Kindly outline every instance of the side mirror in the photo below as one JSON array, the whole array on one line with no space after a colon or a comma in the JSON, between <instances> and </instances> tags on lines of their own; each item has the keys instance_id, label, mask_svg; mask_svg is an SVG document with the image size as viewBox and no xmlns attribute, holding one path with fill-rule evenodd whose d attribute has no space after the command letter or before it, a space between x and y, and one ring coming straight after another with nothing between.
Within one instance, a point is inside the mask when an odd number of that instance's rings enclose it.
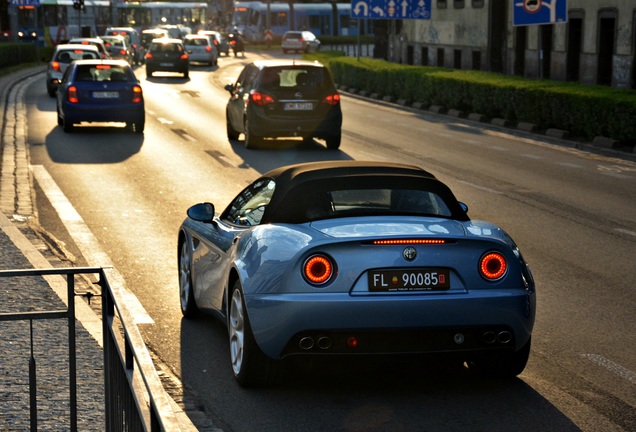
<instances>
[{"instance_id":1,"label":"side mirror","mask_svg":"<svg viewBox=\"0 0 636 432\"><path fill-rule=\"evenodd\" d=\"M468 207L465 203L461 202L459 202L460 207L461 207L465 214L466 213L467 215L468 211Z\"/></svg>"},{"instance_id":2,"label":"side mirror","mask_svg":"<svg viewBox=\"0 0 636 432\"><path fill-rule=\"evenodd\" d=\"M235 87L233 84L229 84L225 85L224 89L229 92L232 93L234 91Z\"/></svg>"},{"instance_id":3,"label":"side mirror","mask_svg":"<svg viewBox=\"0 0 636 432\"><path fill-rule=\"evenodd\" d=\"M202 203L191 206L187 211L188 217L196 221L203 222L212 222L214 217L214 205L208 202Z\"/></svg>"}]
</instances>

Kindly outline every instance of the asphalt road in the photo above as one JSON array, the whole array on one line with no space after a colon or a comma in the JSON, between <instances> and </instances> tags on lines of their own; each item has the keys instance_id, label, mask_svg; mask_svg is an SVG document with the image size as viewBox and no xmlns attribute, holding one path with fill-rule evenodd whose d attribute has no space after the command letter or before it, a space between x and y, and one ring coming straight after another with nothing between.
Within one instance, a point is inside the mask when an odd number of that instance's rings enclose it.
<instances>
[{"instance_id":1,"label":"asphalt road","mask_svg":"<svg viewBox=\"0 0 636 432\"><path fill-rule=\"evenodd\" d=\"M67 135L56 125L54 100L47 96L43 78L26 87L25 99L28 116L28 143L40 222L80 264L115 266L125 284L138 298L152 321L140 325L148 346L182 380L187 392L198 399L209 417L227 431L413 431L514 430L607 431L636 430L636 326L634 321L636 236L636 163L587 153L534 136L494 129L485 125L343 95L343 142L339 151L328 151L320 141L305 146L296 140L284 140L268 150L246 151L241 140L229 142L225 134L225 102L228 94L221 87L237 76L241 64L256 55L248 53L247 59L221 58L218 68L200 67L192 69L189 80L167 74L146 80L143 68L139 69L147 105L146 133L138 137L120 129L89 126ZM329 159L355 159L414 163L428 169L449 185L459 199L469 205L471 218L495 221L512 235L532 267L537 284L538 310L530 362L517 381L489 381L468 376L464 371L430 362L327 363L292 371L279 387L246 391L232 381L226 332L214 319L182 320L178 304L176 232L189 204L210 200L220 209L256 175L283 164ZM82 228L71 222L69 207L81 217ZM52 193L51 184L63 194Z\"/></svg>"}]
</instances>

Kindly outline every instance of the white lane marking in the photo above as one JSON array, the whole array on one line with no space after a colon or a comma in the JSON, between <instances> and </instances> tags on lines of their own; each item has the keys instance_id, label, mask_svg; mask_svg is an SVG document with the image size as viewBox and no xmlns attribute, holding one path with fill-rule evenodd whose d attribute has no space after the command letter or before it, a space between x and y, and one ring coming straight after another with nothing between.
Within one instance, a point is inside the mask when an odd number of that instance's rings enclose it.
<instances>
[{"instance_id":1,"label":"white lane marking","mask_svg":"<svg viewBox=\"0 0 636 432\"><path fill-rule=\"evenodd\" d=\"M569 168L574 168L579 169L583 168L583 166L578 164L563 162L559 163L558 164L558 165Z\"/></svg>"},{"instance_id":2,"label":"white lane marking","mask_svg":"<svg viewBox=\"0 0 636 432\"><path fill-rule=\"evenodd\" d=\"M544 159L544 157L538 155L530 154L521 154L522 157L524 157L532 159Z\"/></svg>"},{"instance_id":3,"label":"white lane marking","mask_svg":"<svg viewBox=\"0 0 636 432\"><path fill-rule=\"evenodd\" d=\"M123 277L112 265L110 258L100 247L98 241L80 216L44 167L40 165L33 165L32 170L35 179L58 214L65 227L90 266L103 267L110 284L120 286L123 294L123 300L133 316L137 324L153 324L154 322L136 296L127 288Z\"/></svg>"},{"instance_id":4,"label":"white lane marking","mask_svg":"<svg viewBox=\"0 0 636 432\"><path fill-rule=\"evenodd\" d=\"M491 146L488 148L499 151L506 152L510 151L510 149L505 147L497 146Z\"/></svg>"},{"instance_id":5,"label":"white lane marking","mask_svg":"<svg viewBox=\"0 0 636 432\"><path fill-rule=\"evenodd\" d=\"M620 228L616 228L615 231L620 233L630 235L636 237L636 232L629 230Z\"/></svg>"},{"instance_id":6,"label":"white lane marking","mask_svg":"<svg viewBox=\"0 0 636 432\"><path fill-rule=\"evenodd\" d=\"M503 192L499 191L472 183L460 180L458 182L474 188L492 193L497 194L503 194Z\"/></svg>"},{"instance_id":7,"label":"white lane marking","mask_svg":"<svg viewBox=\"0 0 636 432\"><path fill-rule=\"evenodd\" d=\"M595 354L582 354L583 357L599 365L604 367L614 374L630 381L631 383L636 384L636 373L632 372L631 370L627 369L620 365L602 356Z\"/></svg>"},{"instance_id":8,"label":"white lane marking","mask_svg":"<svg viewBox=\"0 0 636 432\"><path fill-rule=\"evenodd\" d=\"M622 174L611 172L600 172L601 175L607 176L620 179L631 179L634 177L633 176Z\"/></svg>"},{"instance_id":9,"label":"white lane marking","mask_svg":"<svg viewBox=\"0 0 636 432\"><path fill-rule=\"evenodd\" d=\"M162 117L157 117L157 120L162 124L166 124L170 125L174 123L173 121L166 119Z\"/></svg>"},{"instance_id":10,"label":"white lane marking","mask_svg":"<svg viewBox=\"0 0 636 432\"><path fill-rule=\"evenodd\" d=\"M470 144L482 144L482 141L473 139L461 139L458 141Z\"/></svg>"}]
</instances>

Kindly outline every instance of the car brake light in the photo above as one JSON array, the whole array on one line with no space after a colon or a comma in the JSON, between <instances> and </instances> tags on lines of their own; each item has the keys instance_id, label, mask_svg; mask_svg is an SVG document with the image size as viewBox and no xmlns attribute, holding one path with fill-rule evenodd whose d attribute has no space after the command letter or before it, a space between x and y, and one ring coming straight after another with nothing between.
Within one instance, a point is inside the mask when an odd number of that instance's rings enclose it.
<instances>
[{"instance_id":1,"label":"car brake light","mask_svg":"<svg viewBox=\"0 0 636 432\"><path fill-rule=\"evenodd\" d=\"M73 103L78 103L79 101L77 94L77 88L74 86L70 86L67 91L67 98L68 102Z\"/></svg>"},{"instance_id":2,"label":"car brake light","mask_svg":"<svg viewBox=\"0 0 636 432\"><path fill-rule=\"evenodd\" d=\"M153 55L149 52L148 52L145 57L147 59L152 59L153 57Z\"/></svg>"},{"instance_id":3,"label":"car brake light","mask_svg":"<svg viewBox=\"0 0 636 432\"><path fill-rule=\"evenodd\" d=\"M206 46L205 51L207 52L211 52L211 50L212 50L210 46Z\"/></svg>"},{"instance_id":4,"label":"car brake light","mask_svg":"<svg viewBox=\"0 0 636 432\"><path fill-rule=\"evenodd\" d=\"M335 93L325 97L322 102L331 106L335 106L339 104L340 100L340 96L339 93Z\"/></svg>"},{"instance_id":5,"label":"car brake light","mask_svg":"<svg viewBox=\"0 0 636 432\"><path fill-rule=\"evenodd\" d=\"M142 89L139 85L135 85L134 87L133 85L133 97L132 102L135 103L141 103L143 99L143 94Z\"/></svg>"},{"instance_id":6,"label":"car brake light","mask_svg":"<svg viewBox=\"0 0 636 432\"><path fill-rule=\"evenodd\" d=\"M183 53L180 57L180 59L184 60L188 59L188 55L187 53Z\"/></svg>"},{"instance_id":7,"label":"car brake light","mask_svg":"<svg viewBox=\"0 0 636 432\"><path fill-rule=\"evenodd\" d=\"M334 272L334 266L329 258L324 255L313 255L306 260L303 266L303 275L308 282L315 285L320 285L325 283L330 280Z\"/></svg>"},{"instance_id":8,"label":"car brake light","mask_svg":"<svg viewBox=\"0 0 636 432\"><path fill-rule=\"evenodd\" d=\"M479 270L481 275L488 280L494 281L503 277L507 269L507 263L505 258L500 252L490 252L481 257L479 264Z\"/></svg>"},{"instance_id":9,"label":"car brake light","mask_svg":"<svg viewBox=\"0 0 636 432\"><path fill-rule=\"evenodd\" d=\"M59 62L55 61L54 60L51 64L52 69L59 72L61 71L60 64Z\"/></svg>"},{"instance_id":10,"label":"car brake light","mask_svg":"<svg viewBox=\"0 0 636 432\"><path fill-rule=\"evenodd\" d=\"M259 106L265 106L269 104L272 104L276 102L274 98L271 95L252 90L250 93L249 101L250 100L255 104Z\"/></svg>"},{"instance_id":11,"label":"car brake light","mask_svg":"<svg viewBox=\"0 0 636 432\"><path fill-rule=\"evenodd\" d=\"M126 50L122 49L120 50L120 54L124 56L128 54L127 53Z\"/></svg>"}]
</instances>

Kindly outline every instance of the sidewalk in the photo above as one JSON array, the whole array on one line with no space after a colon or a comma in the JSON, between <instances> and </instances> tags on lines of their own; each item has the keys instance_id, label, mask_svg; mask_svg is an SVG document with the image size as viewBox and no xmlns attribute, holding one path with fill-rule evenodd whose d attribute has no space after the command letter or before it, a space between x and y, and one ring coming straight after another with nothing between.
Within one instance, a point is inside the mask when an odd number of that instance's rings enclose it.
<instances>
[{"instance_id":1,"label":"sidewalk","mask_svg":"<svg viewBox=\"0 0 636 432\"><path fill-rule=\"evenodd\" d=\"M38 431L70 431L69 357L67 320L33 320L32 330L33 344L31 348L31 329L29 321L16 321L0 322L0 432L30 431L29 362L32 348L36 366ZM42 66L23 70L0 79L0 266L0 270L69 267L69 263L59 260L37 236L26 221L34 215L28 160L26 115L23 102L23 89L20 83L30 79L40 79L46 67ZM100 316L81 298L76 297L77 418L79 431L101 431L105 430L104 365ZM66 279L60 276L47 280L41 277L0 278L0 313L14 313L39 311L66 310ZM181 431L218 431L194 403L185 401L178 382L156 365L159 374L172 399L174 412L179 420Z\"/></svg>"}]
</instances>

